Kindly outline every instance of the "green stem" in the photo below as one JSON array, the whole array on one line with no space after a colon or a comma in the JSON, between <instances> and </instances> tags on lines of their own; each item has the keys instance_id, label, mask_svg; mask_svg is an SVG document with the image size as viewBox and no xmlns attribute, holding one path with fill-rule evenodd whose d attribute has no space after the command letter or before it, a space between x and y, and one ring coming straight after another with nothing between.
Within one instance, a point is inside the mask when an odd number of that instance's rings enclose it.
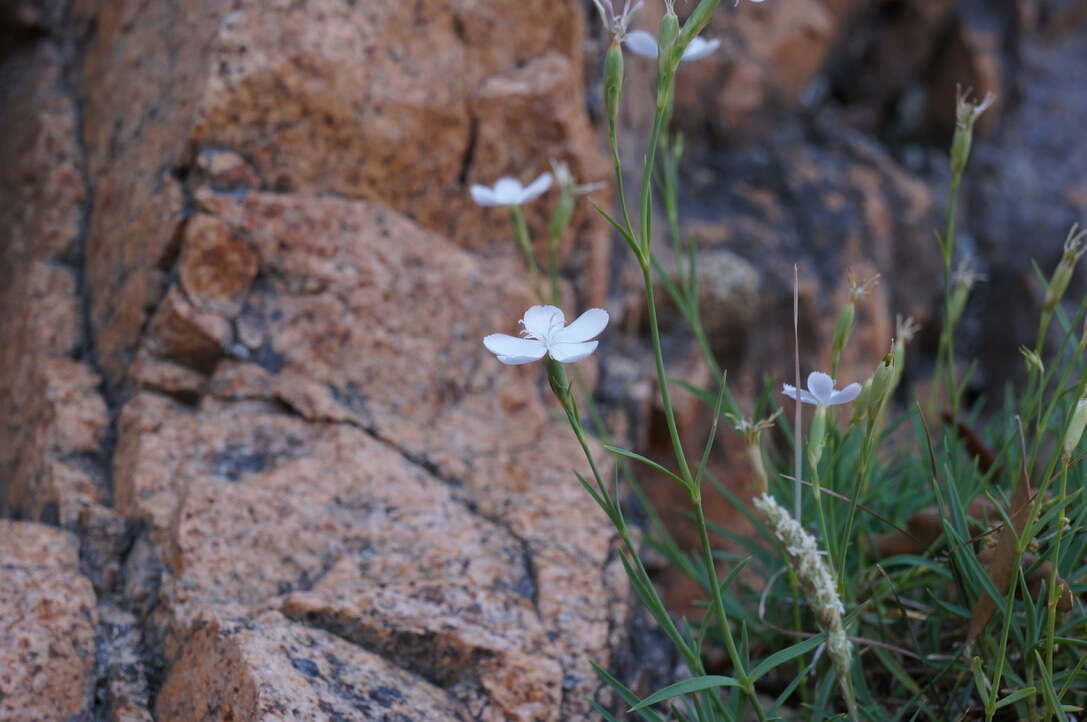
<instances>
[{"instance_id":1,"label":"green stem","mask_svg":"<svg viewBox=\"0 0 1087 722\"><path fill-rule=\"evenodd\" d=\"M688 491L694 494L694 482L685 455L675 419L674 409L670 397L669 385L664 364L653 282L649 266L647 263L642 268L655 364L667 426L675 457L680 470L681 477L688 485Z\"/></svg>"},{"instance_id":2,"label":"green stem","mask_svg":"<svg viewBox=\"0 0 1087 722\"><path fill-rule=\"evenodd\" d=\"M839 544L840 553L838 563L838 581L840 593L845 597L848 591L844 585L845 574L846 556L859 502L859 497L862 492L864 480L867 474L873 445L875 423L872 419L867 422L863 443L860 466L858 470L843 535Z\"/></svg>"},{"instance_id":3,"label":"green stem","mask_svg":"<svg viewBox=\"0 0 1087 722\"><path fill-rule=\"evenodd\" d=\"M1045 648L1047 667L1052 678L1053 672L1054 641L1059 594L1057 587L1058 568L1064 531L1066 525L1065 510L1062 509L1059 518L1048 584L1047 619L1047 632ZM1058 496L1056 502L1060 504L1064 504L1067 496L1067 481L1071 458L1065 457L1062 461L1061 477Z\"/></svg>"},{"instance_id":4,"label":"green stem","mask_svg":"<svg viewBox=\"0 0 1087 722\"><path fill-rule=\"evenodd\" d=\"M550 293L550 303L555 306L560 306L558 262L557 257L560 238L557 234L552 233L549 238L548 253L548 270Z\"/></svg>"},{"instance_id":5,"label":"green stem","mask_svg":"<svg viewBox=\"0 0 1087 722\"><path fill-rule=\"evenodd\" d=\"M696 512L696 519L705 558L707 583L710 587L714 612L717 616L730 660L742 690L749 697L760 720L765 718L753 686L747 675L747 670L736 646L721 596L701 498L701 493L692 476L681 441L670 396L668 380L664 364L650 264L645 263L642 267L656 371L668 430L680 474L686 485Z\"/></svg>"},{"instance_id":6,"label":"green stem","mask_svg":"<svg viewBox=\"0 0 1087 722\"><path fill-rule=\"evenodd\" d=\"M725 642L726 648L743 691L751 699L753 707L759 720L765 720L765 716L754 690L754 686L749 678L732 634L727 613L725 609L715 566L712 547L708 535L708 529L700 492L692 495L692 502L695 507L697 524L699 531L707 576L707 583L711 590L711 601Z\"/></svg>"},{"instance_id":7,"label":"green stem","mask_svg":"<svg viewBox=\"0 0 1087 722\"><path fill-rule=\"evenodd\" d=\"M658 104L651 133L650 140L645 159L641 190L641 219L639 240L644 254L648 255L650 243L652 206L652 179L658 142L668 113L667 104Z\"/></svg>"},{"instance_id":8,"label":"green stem","mask_svg":"<svg viewBox=\"0 0 1087 722\"><path fill-rule=\"evenodd\" d=\"M953 175L949 191L949 205L945 235L941 245L944 282L944 326L941 333L937 363L944 365L945 388L950 400L953 420L958 418L958 392L954 362L954 331L951 317L953 289L952 280L952 267L956 242L956 224L957 202L961 177Z\"/></svg>"},{"instance_id":9,"label":"green stem","mask_svg":"<svg viewBox=\"0 0 1087 722\"><path fill-rule=\"evenodd\" d=\"M515 204L511 209L511 214L515 228L516 240L532 278L533 291L541 301L545 299L539 288L540 271L533 252L531 239L521 207Z\"/></svg>"},{"instance_id":10,"label":"green stem","mask_svg":"<svg viewBox=\"0 0 1087 722\"><path fill-rule=\"evenodd\" d=\"M625 192L621 158L618 143L617 131L615 119L609 117L608 128L609 144L612 156L616 181L616 190L621 211L626 228L633 236L633 228L629 213Z\"/></svg>"}]
</instances>

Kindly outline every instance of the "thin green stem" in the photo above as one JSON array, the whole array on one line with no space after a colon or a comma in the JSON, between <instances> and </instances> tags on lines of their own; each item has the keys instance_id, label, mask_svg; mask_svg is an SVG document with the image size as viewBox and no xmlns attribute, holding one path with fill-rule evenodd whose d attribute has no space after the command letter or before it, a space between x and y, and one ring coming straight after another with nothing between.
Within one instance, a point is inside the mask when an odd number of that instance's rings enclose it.
<instances>
[{"instance_id":1,"label":"thin green stem","mask_svg":"<svg viewBox=\"0 0 1087 722\"><path fill-rule=\"evenodd\" d=\"M550 303L556 306L560 305L559 277L558 264L558 249L561 238L555 233L549 234L548 253L548 271L550 294Z\"/></svg>"},{"instance_id":2,"label":"thin green stem","mask_svg":"<svg viewBox=\"0 0 1087 722\"><path fill-rule=\"evenodd\" d=\"M696 513L696 521L699 531L707 577L707 583L711 590L711 600L729 656L742 689L751 700L752 705L759 720L766 719L743 661L732 634L727 613L725 609L714 562L713 552L708 533L708 529L700 492L691 496Z\"/></svg>"},{"instance_id":3,"label":"thin green stem","mask_svg":"<svg viewBox=\"0 0 1087 722\"><path fill-rule=\"evenodd\" d=\"M523 212L520 206L515 205L511 207L511 214L514 224L517 242L532 278L533 291L541 301L545 299L539 288L540 272L533 250L531 238Z\"/></svg>"},{"instance_id":4,"label":"thin green stem","mask_svg":"<svg viewBox=\"0 0 1087 722\"><path fill-rule=\"evenodd\" d=\"M680 470L680 475L688 485L688 490L693 493L693 478L683 448L675 418L674 408L671 402L668 379L664 364L653 282L649 266L648 263L642 267L654 358L662 402L669 434L676 460Z\"/></svg>"},{"instance_id":5,"label":"thin green stem","mask_svg":"<svg viewBox=\"0 0 1087 722\"><path fill-rule=\"evenodd\" d=\"M864 481L867 475L870 462L875 434L875 422L871 418L866 425L865 435L862 444L861 460L849 506L849 510L845 527L839 546L840 553L838 561L838 580L840 592L844 597L849 590L844 586L846 557L859 503L859 497L864 487Z\"/></svg>"},{"instance_id":6,"label":"thin green stem","mask_svg":"<svg viewBox=\"0 0 1087 722\"><path fill-rule=\"evenodd\" d=\"M617 130L615 120L609 117L608 126L609 145L611 151L616 181L616 191L624 223L628 231L633 235L633 228L626 199L621 157L618 144Z\"/></svg>"},{"instance_id":7,"label":"thin green stem","mask_svg":"<svg viewBox=\"0 0 1087 722\"><path fill-rule=\"evenodd\" d=\"M1054 642L1059 594L1057 585L1058 569L1064 532L1067 522L1063 508L1059 517L1048 583L1047 618L1047 631L1045 647L1045 654L1046 664L1051 679L1054 673L1053 661L1054 651ZM1061 504L1066 503L1068 474L1072 459L1065 457L1062 461L1061 479L1056 503ZM1050 716L1047 711L1046 719Z\"/></svg>"},{"instance_id":8,"label":"thin green stem","mask_svg":"<svg viewBox=\"0 0 1087 722\"><path fill-rule=\"evenodd\" d=\"M648 255L650 244L652 209L652 179L656 153L661 133L668 113L667 104L659 104L655 116L644 164L640 202L641 218L639 240L644 254Z\"/></svg>"},{"instance_id":9,"label":"thin green stem","mask_svg":"<svg viewBox=\"0 0 1087 722\"><path fill-rule=\"evenodd\" d=\"M958 390L954 365L954 333L952 313L953 280L952 275L952 266L956 243L956 225L957 203L961 177L957 175L952 177L949 191L947 220L945 234L941 244L944 284L944 325L941 331L937 363L943 366L945 378L945 389L949 396L953 420L958 418Z\"/></svg>"}]
</instances>

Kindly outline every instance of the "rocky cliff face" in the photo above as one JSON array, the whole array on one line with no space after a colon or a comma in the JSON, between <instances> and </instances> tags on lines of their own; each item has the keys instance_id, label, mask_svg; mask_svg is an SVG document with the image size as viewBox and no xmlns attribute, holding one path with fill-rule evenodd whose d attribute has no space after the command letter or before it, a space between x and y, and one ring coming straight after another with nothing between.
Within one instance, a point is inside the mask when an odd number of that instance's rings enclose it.
<instances>
[{"instance_id":1,"label":"rocky cliff face","mask_svg":"<svg viewBox=\"0 0 1087 722\"><path fill-rule=\"evenodd\" d=\"M636 685L668 667L647 648L630 656L630 597L605 524L570 473L584 464L567 429L555 419L538 367L500 368L479 343L485 333L509 329L532 298L503 213L472 206L465 189L507 173L534 177L551 158L567 161L582 180L607 178L596 118L599 33L588 5L574 0L270 1L15 0L0 10L0 509L0 556L11 581L0 594L0 659L0 717L47 720L383 719L588 720L588 698L609 701L588 662L621 668ZM1083 154L1074 132L1087 101L1066 68L1084 56L1084 16L1073 2L884 2L772 1L722 9L711 31L725 40L721 56L684 68L676 120L690 139L692 170L684 180L687 228L705 249L706 325L742 397L788 369L791 264L802 264L802 342L815 354L826 348L848 268L885 279L860 312L860 328L842 375L859 378L887 345L895 311L933 323L938 284L932 231L940 210L940 104L955 80L1002 92L1003 102L979 148L965 215L994 299L973 311L974 338L991 378L1008 374L1005 335L985 330L1006 312L1006 288L1018 288L1027 319L1034 287L1024 253L1052 261L1068 224L1087 211ZM645 450L658 443L639 334L639 306L604 222L581 209L561 250L566 306L608 305L616 321L599 359L584 368L617 428ZM631 59L626 114L632 168L651 68ZM701 371L678 324L669 348L697 376ZM694 405L683 415L689 434L703 423ZM726 442L717 466L731 470ZM681 602L680 582L663 577Z\"/></svg>"}]
</instances>

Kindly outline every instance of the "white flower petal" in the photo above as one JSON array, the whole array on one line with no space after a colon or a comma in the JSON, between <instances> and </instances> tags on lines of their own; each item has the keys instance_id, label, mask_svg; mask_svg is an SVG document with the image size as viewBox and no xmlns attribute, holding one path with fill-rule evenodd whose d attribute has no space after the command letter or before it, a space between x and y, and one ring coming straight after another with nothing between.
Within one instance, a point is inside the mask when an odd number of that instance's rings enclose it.
<instances>
[{"instance_id":1,"label":"white flower petal","mask_svg":"<svg viewBox=\"0 0 1087 722\"><path fill-rule=\"evenodd\" d=\"M799 401L814 405L818 405L818 400L808 391L803 389L799 391ZM798 398L798 393L796 388L789 384L783 384L783 394L795 400Z\"/></svg>"},{"instance_id":2,"label":"white flower petal","mask_svg":"<svg viewBox=\"0 0 1087 722\"><path fill-rule=\"evenodd\" d=\"M553 342L566 343L573 343L589 341L599 335L605 328L609 321L609 315L604 309L594 308L584 312L568 326L557 332L553 337Z\"/></svg>"},{"instance_id":3,"label":"white flower petal","mask_svg":"<svg viewBox=\"0 0 1087 722\"><path fill-rule=\"evenodd\" d=\"M707 40L701 37L695 37L688 45L681 58L682 61L693 61L701 59L711 54L717 50L720 45L720 40L717 38Z\"/></svg>"},{"instance_id":4,"label":"white flower petal","mask_svg":"<svg viewBox=\"0 0 1087 722\"><path fill-rule=\"evenodd\" d=\"M560 327L564 324L565 319L562 310L554 306L548 305L536 305L531 307L526 311L522 320L522 325L529 335L541 340L547 339L549 334L556 325Z\"/></svg>"},{"instance_id":5,"label":"white flower petal","mask_svg":"<svg viewBox=\"0 0 1087 722\"><path fill-rule=\"evenodd\" d=\"M508 365L517 365L527 363L541 359L547 351L545 344L541 341L530 339L520 338L505 334L491 334L482 339L486 348L497 356L499 361Z\"/></svg>"},{"instance_id":6,"label":"white flower petal","mask_svg":"<svg viewBox=\"0 0 1087 722\"><path fill-rule=\"evenodd\" d=\"M817 399L818 403L825 404L829 403L832 394L834 390L834 379L829 375L822 372L813 372L808 375L807 382L808 388L814 398Z\"/></svg>"},{"instance_id":7,"label":"white flower petal","mask_svg":"<svg viewBox=\"0 0 1087 722\"><path fill-rule=\"evenodd\" d=\"M853 383L838 391L834 391L831 395L828 405L836 405L848 403L854 400L859 394L862 388L859 383Z\"/></svg>"},{"instance_id":8,"label":"white flower petal","mask_svg":"<svg viewBox=\"0 0 1087 722\"><path fill-rule=\"evenodd\" d=\"M638 29L627 34L624 41L628 49L636 54L651 58L658 58L658 46L656 38L652 34Z\"/></svg>"},{"instance_id":9,"label":"white flower petal","mask_svg":"<svg viewBox=\"0 0 1087 722\"><path fill-rule=\"evenodd\" d=\"M521 183L517 180L511 177L503 177L498 180L494 187L494 194L496 199L496 203L500 205L516 205L520 203L524 189Z\"/></svg>"},{"instance_id":10,"label":"white flower petal","mask_svg":"<svg viewBox=\"0 0 1087 722\"><path fill-rule=\"evenodd\" d=\"M495 206L500 204L493 190L486 186L475 184L470 187L470 194L475 203L481 206Z\"/></svg>"},{"instance_id":11,"label":"white flower petal","mask_svg":"<svg viewBox=\"0 0 1087 722\"><path fill-rule=\"evenodd\" d=\"M562 363L571 363L579 361L587 357L593 353L598 345L597 340L583 343L554 343L550 345L548 351L552 358Z\"/></svg>"},{"instance_id":12,"label":"white flower petal","mask_svg":"<svg viewBox=\"0 0 1087 722\"><path fill-rule=\"evenodd\" d=\"M524 203L532 200L541 195L549 189L552 183L552 176L550 172L545 172L522 191L520 202Z\"/></svg>"}]
</instances>

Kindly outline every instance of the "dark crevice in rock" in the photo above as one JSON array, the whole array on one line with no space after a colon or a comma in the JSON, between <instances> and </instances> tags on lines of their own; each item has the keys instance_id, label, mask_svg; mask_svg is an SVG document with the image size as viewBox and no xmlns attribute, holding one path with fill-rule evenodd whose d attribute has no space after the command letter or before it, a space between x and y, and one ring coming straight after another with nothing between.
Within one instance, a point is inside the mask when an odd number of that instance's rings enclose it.
<instances>
[{"instance_id":1,"label":"dark crevice in rock","mask_svg":"<svg viewBox=\"0 0 1087 722\"><path fill-rule=\"evenodd\" d=\"M461 504L474 515L503 530L520 545L523 566L525 571L524 581L516 584L512 588L520 595L530 600L539 618L540 613L539 609L538 586L535 566L532 559L532 543L517 533L507 521L481 511L474 501L458 493L466 487L463 481L444 473L437 464L424 456L412 453L382 435L373 427L369 427L358 422L340 419L314 418L293 406L287 400L282 400L290 414L311 423L343 424L358 429L388 448L394 451L404 459L453 490L452 499Z\"/></svg>"},{"instance_id":2,"label":"dark crevice in rock","mask_svg":"<svg viewBox=\"0 0 1087 722\"><path fill-rule=\"evenodd\" d=\"M460 169L458 175L458 182L462 187L466 185L474 159L478 139L479 125L478 117L472 116L469 120L469 131L466 146L462 157Z\"/></svg>"},{"instance_id":3,"label":"dark crevice in rock","mask_svg":"<svg viewBox=\"0 0 1087 722\"><path fill-rule=\"evenodd\" d=\"M459 650L447 644L443 645L437 633L395 632L390 635L366 626L361 621L339 618L336 614L313 611L293 615L288 609L284 614L291 620L332 634L367 651L378 655L399 668L455 695L457 690L483 689L474 671L492 654L478 650Z\"/></svg>"}]
</instances>

